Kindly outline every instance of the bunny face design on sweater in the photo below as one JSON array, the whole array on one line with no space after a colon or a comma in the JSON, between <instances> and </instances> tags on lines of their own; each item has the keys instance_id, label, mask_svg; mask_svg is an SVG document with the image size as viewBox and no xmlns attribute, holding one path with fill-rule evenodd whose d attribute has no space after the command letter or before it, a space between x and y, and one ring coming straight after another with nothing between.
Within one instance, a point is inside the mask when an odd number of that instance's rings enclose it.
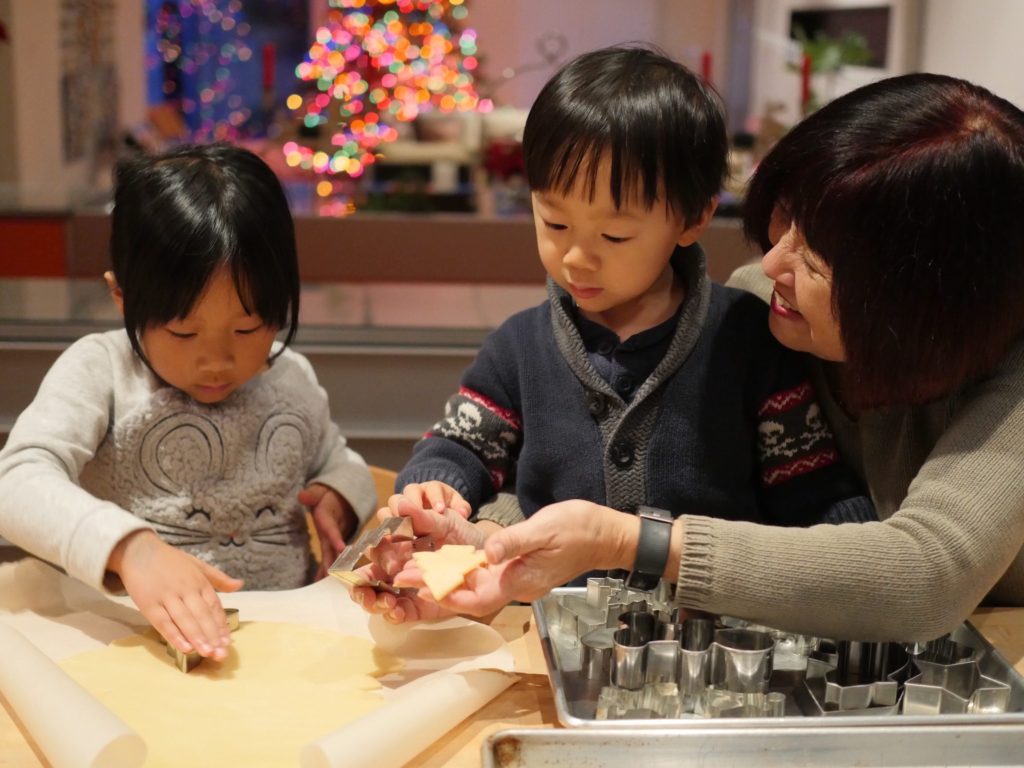
<instances>
[{"instance_id":1,"label":"bunny face design on sweater","mask_svg":"<svg viewBox=\"0 0 1024 768\"><path fill-rule=\"evenodd\" d=\"M247 589L291 589L307 583L311 558L305 512L295 496L305 483L313 458L318 431L311 414L289 403L287 410L266 409L259 393L239 393L222 405L207 407L165 390L154 398L154 406L117 427L105 474L117 480L103 495L149 523L162 539L243 580Z\"/></svg>"}]
</instances>

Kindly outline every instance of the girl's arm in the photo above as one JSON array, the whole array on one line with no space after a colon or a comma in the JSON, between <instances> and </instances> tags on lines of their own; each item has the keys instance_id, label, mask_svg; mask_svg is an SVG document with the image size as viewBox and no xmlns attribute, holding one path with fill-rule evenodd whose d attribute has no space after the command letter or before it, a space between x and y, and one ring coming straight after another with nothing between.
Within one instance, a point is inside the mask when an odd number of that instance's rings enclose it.
<instances>
[{"instance_id":1,"label":"girl's arm","mask_svg":"<svg viewBox=\"0 0 1024 768\"><path fill-rule=\"evenodd\" d=\"M79 476L106 435L113 409L113 363L110 349L99 334L83 338L67 349L48 371L33 401L19 417L0 456L0 534L16 545L65 569L71 575L97 588L102 587L109 557L117 543L133 532L148 528L144 522L112 503L94 497L78 485Z\"/></svg>"},{"instance_id":2,"label":"girl's arm","mask_svg":"<svg viewBox=\"0 0 1024 768\"><path fill-rule=\"evenodd\" d=\"M135 361L125 343L120 351L109 334L84 337L66 350L47 373L32 404L21 414L0 457L0 534L20 547L65 569L69 574L97 588L120 588L121 582L144 616L175 646L184 651L197 650L203 655L222 659L230 640L225 617L214 588L231 591L242 583L163 542L146 523L115 504L97 498L78 486L78 478L106 435L113 413L118 378L127 397Z\"/></svg>"}]
</instances>

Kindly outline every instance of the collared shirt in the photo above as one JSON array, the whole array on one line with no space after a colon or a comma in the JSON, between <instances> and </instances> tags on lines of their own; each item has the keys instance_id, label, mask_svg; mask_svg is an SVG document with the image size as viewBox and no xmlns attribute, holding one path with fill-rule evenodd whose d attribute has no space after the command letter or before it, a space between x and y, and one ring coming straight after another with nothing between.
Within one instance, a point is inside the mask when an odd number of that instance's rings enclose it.
<instances>
[{"instance_id":1,"label":"collared shirt","mask_svg":"<svg viewBox=\"0 0 1024 768\"><path fill-rule=\"evenodd\" d=\"M650 375L665 356L676 330L682 308L682 302L672 317L653 327L640 332L623 341L610 329L587 318L574 308L573 316L590 361L597 372L626 403L631 402L634 393Z\"/></svg>"}]
</instances>

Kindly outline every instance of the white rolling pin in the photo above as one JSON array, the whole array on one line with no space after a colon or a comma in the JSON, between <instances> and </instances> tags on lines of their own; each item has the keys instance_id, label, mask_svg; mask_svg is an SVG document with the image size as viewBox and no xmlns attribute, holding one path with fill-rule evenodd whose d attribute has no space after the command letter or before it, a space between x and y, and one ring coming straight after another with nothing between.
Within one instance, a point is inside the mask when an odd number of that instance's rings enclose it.
<instances>
[{"instance_id":1,"label":"white rolling pin","mask_svg":"<svg viewBox=\"0 0 1024 768\"><path fill-rule=\"evenodd\" d=\"M404 765L446 733L509 687L517 679L515 675L492 670L472 670L459 673L444 672L411 682L403 686L387 706L362 717L331 733L304 746L300 756L300 768L375 768L382 765Z\"/></svg>"},{"instance_id":2,"label":"white rolling pin","mask_svg":"<svg viewBox=\"0 0 1024 768\"><path fill-rule=\"evenodd\" d=\"M136 768L144 763L147 750L142 738L113 714L14 628L0 621L0 691L43 754L54 768Z\"/></svg>"}]
</instances>

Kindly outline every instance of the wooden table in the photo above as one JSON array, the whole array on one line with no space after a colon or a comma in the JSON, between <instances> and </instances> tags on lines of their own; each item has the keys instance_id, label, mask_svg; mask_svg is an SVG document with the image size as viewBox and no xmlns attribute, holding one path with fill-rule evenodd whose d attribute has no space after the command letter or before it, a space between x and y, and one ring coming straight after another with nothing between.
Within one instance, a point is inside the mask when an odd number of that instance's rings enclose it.
<instances>
[{"instance_id":1,"label":"wooden table","mask_svg":"<svg viewBox=\"0 0 1024 768\"><path fill-rule=\"evenodd\" d=\"M509 642L516 657L517 669L523 671L519 681L486 706L437 741L413 762L419 768L434 768L438 766L461 768L478 767L481 763L481 746L485 738L493 732L511 727L557 727L557 718L539 640L529 607L516 606L503 609L491 623ZM972 623L1018 672L1024 675L1024 608L982 608L971 616ZM0 698L4 706L0 711L0 767L35 768L47 765L8 708L7 703Z\"/></svg>"}]
</instances>

